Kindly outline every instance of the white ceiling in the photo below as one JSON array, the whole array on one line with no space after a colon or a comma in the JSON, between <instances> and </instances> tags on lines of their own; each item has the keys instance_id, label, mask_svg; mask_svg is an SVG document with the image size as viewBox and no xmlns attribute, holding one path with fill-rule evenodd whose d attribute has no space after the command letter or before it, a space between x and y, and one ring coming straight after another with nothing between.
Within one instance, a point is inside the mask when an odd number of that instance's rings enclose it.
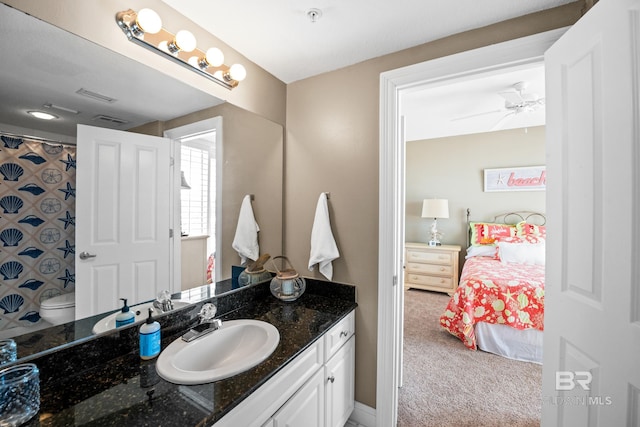
<instances>
[{"instance_id":1,"label":"white ceiling","mask_svg":"<svg viewBox=\"0 0 640 427\"><path fill-rule=\"evenodd\" d=\"M249 0L224 2L207 0L162 0L167 4L228 44L254 62L287 84L292 82L461 32L481 27L523 15L569 3L576 0L400 0L281 0L277 1ZM323 15L313 24L305 14L311 8L321 9ZM180 29L169 29L175 32Z\"/></svg>"},{"instance_id":2,"label":"white ceiling","mask_svg":"<svg viewBox=\"0 0 640 427\"><path fill-rule=\"evenodd\" d=\"M482 75L476 75L463 81L415 91L404 96L401 100L402 113L405 118L405 136L407 141L471 134L484 132L540 126L545 124L545 109L543 105L534 111L515 114L513 111L505 108L505 98L498 93L514 91L513 84L520 82L529 83L525 93L536 94L536 98L545 98L544 64L525 66Z\"/></svg>"},{"instance_id":3,"label":"white ceiling","mask_svg":"<svg viewBox=\"0 0 640 427\"><path fill-rule=\"evenodd\" d=\"M233 47L249 59L286 83L292 82L461 32L485 26L508 19L569 3L575 0L538 0L534 1L494 0L397 0L393 1L373 0L353 0L337 2L330 0L304 0L269 2L262 0L244 0L240 2L213 2L209 0L162 0L167 4ZM512 70L501 75L489 76L428 90L416 91L402 100L403 110L406 117L406 140L414 140L543 125L545 112L544 107L530 113L506 116L505 101L498 93L512 89L513 84L522 81L529 82L528 90L544 98L544 72L542 66L532 70ZM321 9L322 15L314 24L306 14L311 8ZM455 119L490 111L495 112L461 120Z\"/></svg>"}]
</instances>

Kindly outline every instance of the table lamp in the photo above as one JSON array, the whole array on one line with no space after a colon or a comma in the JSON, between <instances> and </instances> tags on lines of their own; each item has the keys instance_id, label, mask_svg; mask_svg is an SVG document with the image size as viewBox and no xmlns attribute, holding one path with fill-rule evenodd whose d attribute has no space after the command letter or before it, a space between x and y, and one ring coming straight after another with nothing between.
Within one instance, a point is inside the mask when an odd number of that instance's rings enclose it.
<instances>
[{"instance_id":1,"label":"table lamp","mask_svg":"<svg viewBox=\"0 0 640 427\"><path fill-rule=\"evenodd\" d=\"M449 218L448 201L447 199L423 199L422 218L433 218L433 222L430 229L431 239L429 242L429 246L440 246L439 236L440 234L437 230L437 218Z\"/></svg>"}]
</instances>

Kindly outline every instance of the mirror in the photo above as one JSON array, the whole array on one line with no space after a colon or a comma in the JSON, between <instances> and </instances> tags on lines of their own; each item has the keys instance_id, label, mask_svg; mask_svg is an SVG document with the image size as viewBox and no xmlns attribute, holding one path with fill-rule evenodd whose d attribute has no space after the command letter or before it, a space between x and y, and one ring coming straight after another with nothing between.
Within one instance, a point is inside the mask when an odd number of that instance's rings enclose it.
<instances>
[{"instance_id":1,"label":"mirror","mask_svg":"<svg viewBox=\"0 0 640 427\"><path fill-rule=\"evenodd\" d=\"M260 251L276 255L282 252L282 212L283 130L282 126L173 79L159 72L10 7L0 4L0 42L5 57L0 66L0 131L18 135L33 136L61 142L75 142L75 130L78 123L101 127L162 135L164 131L198 121L216 117L221 118L223 154L218 177L221 183L217 197L217 223L220 253L216 253L216 268L221 282L187 290L188 301L195 302L230 291L231 265L239 265L240 259L231 246L242 199L247 194L254 194L253 210L260 227ZM84 324L103 318L109 311L88 319L55 326L19 337L18 357L33 357L41 353L82 340L92 339L91 328ZM41 286L19 288L26 278L4 280L0 290L0 299L18 293L26 302L37 303L56 292L69 292L55 274L43 278ZM0 310L0 337L14 335L7 326L22 325L29 320L18 320L26 314L10 310ZM58 116L57 120L36 122L25 114L28 110L46 111ZM17 227L18 219L8 217L0 211L0 230ZM0 264L20 259L17 254L11 256L0 241ZM7 151L0 142L0 165ZM52 222L61 223L57 228L63 231L64 224L52 217ZM19 245L38 247L22 241ZM65 252L58 251L61 260Z\"/></svg>"}]
</instances>

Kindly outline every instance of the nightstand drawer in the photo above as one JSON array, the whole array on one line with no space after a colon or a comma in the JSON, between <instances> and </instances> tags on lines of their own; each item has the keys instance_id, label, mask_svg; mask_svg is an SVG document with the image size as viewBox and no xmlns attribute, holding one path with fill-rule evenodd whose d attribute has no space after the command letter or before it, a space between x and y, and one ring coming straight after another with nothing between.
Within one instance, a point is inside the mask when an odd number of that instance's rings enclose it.
<instances>
[{"instance_id":1,"label":"nightstand drawer","mask_svg":"<svg viewBox=\"0 0 640 427\"><path fill-rule=\"evenodd\" d=\"M453 287L453 281L451 277L438 277L430 276L415 274L408 274L407 279L411 284L432 286L433 287L438 287L446 289L449 289Z\"/></svg>"},{"instance_id":2,"label":"nightstand drawer","mask_svg":"<svg viewBox=\"0 0 640 427\"><path fill-rule=\"evenodd\" d=\"M415 251L411 250L407 252L407 262L412 263L412 262L425 263L442 264L453 265L452 254L449 252L429 252Z\"/></svg>"},{"instance_id":3,"label":"nightstand drawer","mask_svg":"<svg viewBox=\"0 0 640 427\"><path fill-rule=\"evenodd\" d=\"M453 269L451 265L445 265L425 264L415 263L409 262L406 267L408 273L415 273L432 274L451 277L453 276Z\"/></svg>"}]
</instances>

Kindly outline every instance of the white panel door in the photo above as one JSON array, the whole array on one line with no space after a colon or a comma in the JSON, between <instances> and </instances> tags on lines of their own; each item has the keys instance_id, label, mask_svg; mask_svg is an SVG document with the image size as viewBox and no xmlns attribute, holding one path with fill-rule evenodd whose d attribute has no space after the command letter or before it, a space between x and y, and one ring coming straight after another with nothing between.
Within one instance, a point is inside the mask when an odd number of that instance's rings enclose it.
<instances>
[{"instance_id":1,"label":"white panel door","mask_svg":"<svg viewBox=\"0 0 640 427\"><path fill-rule=\"evenodd\" d=\"M121 304L118 298L126 298L132 304L153 299L160 290L171 289L169 280L170 248L170 139L79 125L77 137L76 261L76 318L78 319L118 308Z\"/></svg>"},{"instance_id":2,"label":"white panel door","mask_svg":"<svg viewBox=\"0 0 640 427\"><path fill-rule=\"evenodd\" d=\"M547 194L548 226L543 381L543 426L640 426L640 106L640 0L602 0L546 52L547 148L547 171L550 184Z\"/></svg>"}]
</instances>

